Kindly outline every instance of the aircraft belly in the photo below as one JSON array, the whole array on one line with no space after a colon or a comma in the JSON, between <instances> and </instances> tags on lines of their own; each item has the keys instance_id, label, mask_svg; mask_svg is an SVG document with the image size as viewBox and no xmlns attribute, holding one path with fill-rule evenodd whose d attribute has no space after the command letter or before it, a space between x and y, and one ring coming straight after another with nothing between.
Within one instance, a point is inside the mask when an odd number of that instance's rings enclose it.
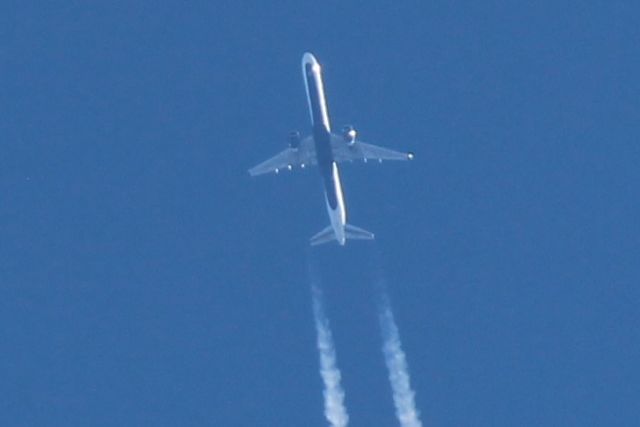
<instances>
[{"instance_id":1,"label":"aircraft belly","mask_svg":"<svg viewBox=\"0 0 640 427\"><path fill-rule=\"evenodd\" d=\"M334 209L329 205L328 198L326 198L327 206L327 210L330 221L332 227L337 241L342 245L345 243L345 230L344 211L341 204Z\"/></svg>"},{"instance_id":2,"label":"aircraft belly","mask_svg":"<svg viewBox=\"0 0 640 427\"><path fill-rule=\"evenodd\" d=\"M330 126L328 116L328 112L322 79L321 70L320 66L312 55L304 55L302 68L311 119L313 126L322 125L329 134Z\"/></svg>"},{"instance_id":3,"label":"aircraft belly","mask_svg":"<svg viewBox=\"0 0 640 427\"><path fill-rule=\"evenodd\" d=\"M326 174L325 178L325 197L329 218L337 240L340 244L344 244L345 240L346 211L338 169L336 162L331 162L331 174Z\"/></svg>"}]
</instances>

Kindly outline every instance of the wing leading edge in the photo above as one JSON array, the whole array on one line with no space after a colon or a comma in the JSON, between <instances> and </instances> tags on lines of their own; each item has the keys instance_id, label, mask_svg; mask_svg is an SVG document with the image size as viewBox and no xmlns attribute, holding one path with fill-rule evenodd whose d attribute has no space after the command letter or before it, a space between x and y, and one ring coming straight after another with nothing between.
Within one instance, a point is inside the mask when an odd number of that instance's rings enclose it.
<instances>
[{"instance_id":1,"label":"wing leading edge","mask_svg":"<svg viewBox=\"0 0 640 427\"><path fill-rule=\"evenodd\" d=\"M346 143L341 135L331 134L331 143L334 160L339 163L342 162L358 160L366 161L371 160L378 161L389 160L400 161L413 160L414 154L410 152L402 152L358 141L351 145ZM250 169L248 173L252 176L261 175L267 173L277 173L282 170L289 170L299 167L315 166L317 162L314 143L312 136L308 136L302 140L298 148L293 148L289 147L271 158Z\"/></svg>"},{"instance_id":2,"label":"wing leading edge","mask_svg":"<svg viewBox=\"0 0 640 427\"><path fill-rule=\"evenodd\" d=\"M249 175L254 176L273 172L277 173L281 170L290 170L296 167L303 167L316 165L317 163L313 139L310 135L302 140L298 148L293 148L289 147L271 158L250 169L249 168Z\"/></svg>"},{"instance_id":3,"label":"wing leading edge","mask_svg":"<svg viewBox=\"0 0 640 427\"><path fill-rule=\"evenodd\" d=\"M331 141L334 158L337 162L341 162L359 160L365 161L372 160L380 161L385 160L391 160L400 161L411 160L414 158L414 154L410 152L402 152L362 142L358 140L351 145L345 142L342 136L336 134L332 134Z\"/></svg>"}]
</instances>

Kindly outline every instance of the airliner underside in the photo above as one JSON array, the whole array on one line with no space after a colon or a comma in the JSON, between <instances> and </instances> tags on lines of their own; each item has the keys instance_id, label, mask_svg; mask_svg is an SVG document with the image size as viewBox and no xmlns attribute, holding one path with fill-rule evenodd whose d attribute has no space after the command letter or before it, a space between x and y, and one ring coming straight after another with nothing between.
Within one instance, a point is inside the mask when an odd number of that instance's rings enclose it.
<instances>
[{"instance_id":1,"label":"airliner underside","mask_svg":"<svg viewBox=\"0 0 640 427\"><path fill-rule=\"evenodd\" d=\"M351 126L345 126L340 135L331 132L327 106L323 85L320 65L312 54L304 53L302 60L302 69L312 127L312 134L301 139L299 132L291 132L289 136L289 147L284 151L248 170L251 176L318 165L324 183L325 191L325 199L330 220L330 225L312 237L310 244L316 245L335 240L343 246L347 239L370 240L374 238L374 234L346 223L346 210L339 172L338 163L357 160L367 161L400 160L413 160L413 154L409 152L401 152L365 143L357 139L357 131Z\"/></svg>"}]
</instances>

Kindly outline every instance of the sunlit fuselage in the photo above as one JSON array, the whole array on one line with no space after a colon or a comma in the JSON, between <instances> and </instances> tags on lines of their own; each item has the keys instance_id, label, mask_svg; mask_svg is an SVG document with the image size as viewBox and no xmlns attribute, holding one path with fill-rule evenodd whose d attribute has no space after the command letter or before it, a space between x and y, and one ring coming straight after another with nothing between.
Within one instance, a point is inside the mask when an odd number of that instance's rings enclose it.
<instances>
[{"instance_id":1,"label":"sunlit fuselage","mask_svg":"<svg viewBox=\"0 0 640 427\"><path fill-rule=\"evenodd\" d=\"M309 53L304 53L302 61L302 69L305 84L315 146L317 162L324 184L326 204L330 220L336 239L340 245L344 245L346 239L345 235L346 215L345 203L337 164L334 159L331 147L331 131L320 66L315 57Z\"/></svg>"}]
</instances>

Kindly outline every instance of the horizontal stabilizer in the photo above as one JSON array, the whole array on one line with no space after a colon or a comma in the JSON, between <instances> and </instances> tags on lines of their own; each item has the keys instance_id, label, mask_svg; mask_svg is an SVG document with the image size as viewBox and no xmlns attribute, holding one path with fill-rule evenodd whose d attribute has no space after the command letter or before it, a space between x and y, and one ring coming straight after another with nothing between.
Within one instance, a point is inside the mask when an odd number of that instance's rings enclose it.
<instances>
[{"instance_id":1,"label":"horizontal stabilizer","mask_svg":"<svg viewBox=\"0 0 640 427\"><path fill-rule=\"evenodd\" d=\"M349 224L345 224L345 236L347 239L358 240L373 240L375 236L370 232L361 228Z\"/></svg>"},{"instance_id":2,"label":"horizontal stabilizer","mask_svg":"<svg viewBox=\"0 0 640 427\"><path fill-rule=\"evenodd\" d=\"M331 225L329 225L310 239L310 245L314 246L329 242L335 239L335 234Z\"/></svg>"},{"instance_id":3,"label":"horizontal stabilizer","mask_svg":"<svg viewBox=\"0 0 640 427\"><path fill-rule=\"evenodd\" d=\"M374 234L366 230L352 225L346 224L344 230L346 240L374 240ZM333 227L329 225L310 239L310 245L315 246L336 240L336 235Z\"/></svg>"}]
</instances>

